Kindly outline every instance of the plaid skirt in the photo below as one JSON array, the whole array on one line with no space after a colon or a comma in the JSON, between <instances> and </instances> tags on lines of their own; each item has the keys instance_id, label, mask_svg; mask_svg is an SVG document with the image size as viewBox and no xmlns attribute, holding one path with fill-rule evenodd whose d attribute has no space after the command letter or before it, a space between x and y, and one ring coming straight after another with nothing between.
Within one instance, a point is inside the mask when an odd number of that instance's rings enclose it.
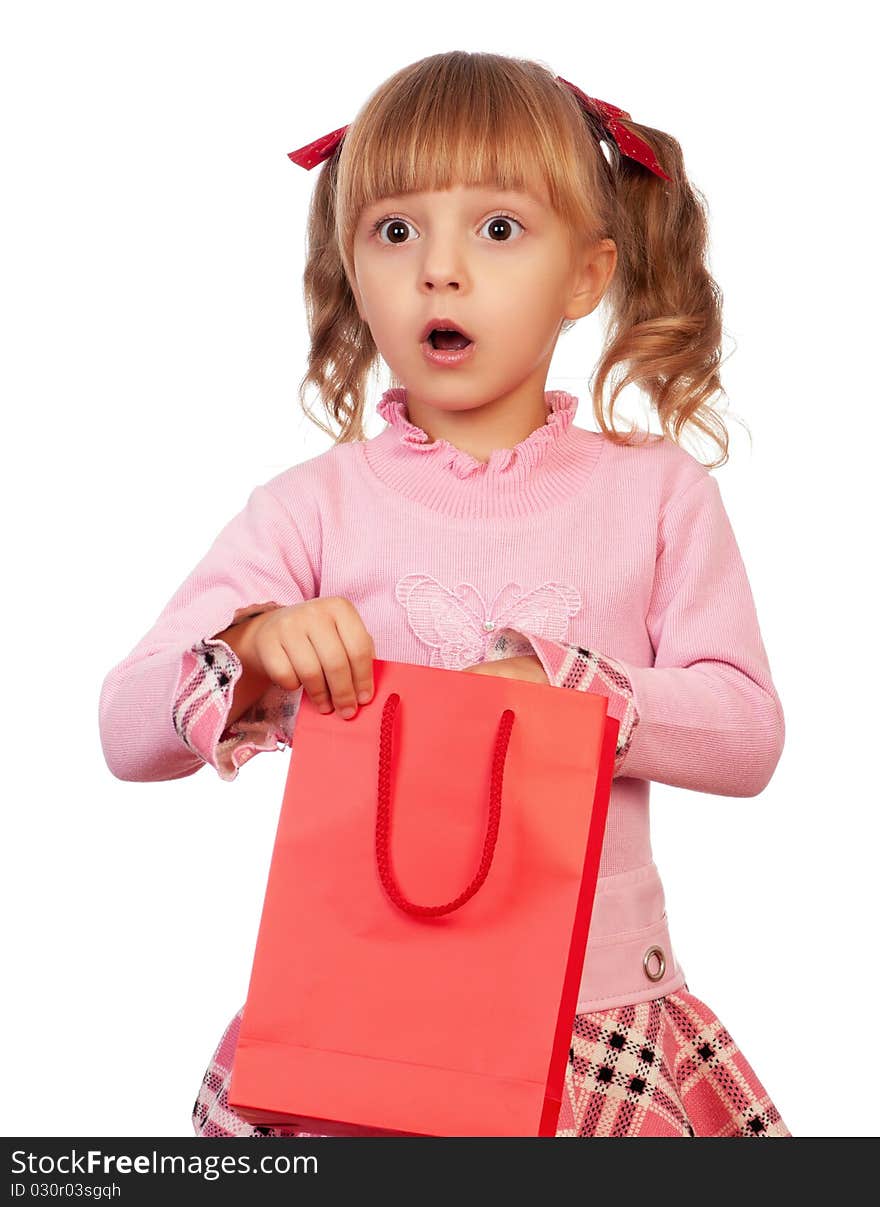
<instances>
[{"instance_id":1,"label":"plaid skirt","mask_svg":"<svg viewBox=\"0 0 880 1207\"><path fill-rule=\"evenodd\" d=\"M556 1137L787 1137L791 1135L759 1079L715 1013L685 987L653 1001L576 1015L565 1076L565 1091L557 1127ZM287 1126L255 1126L244 1119L228 1104L227 1091L242 1014L240 1010L229 1024L207 1068L191 1115L195 1135L209 1137L321 1136Z\"/></svg>"}]
</instances>

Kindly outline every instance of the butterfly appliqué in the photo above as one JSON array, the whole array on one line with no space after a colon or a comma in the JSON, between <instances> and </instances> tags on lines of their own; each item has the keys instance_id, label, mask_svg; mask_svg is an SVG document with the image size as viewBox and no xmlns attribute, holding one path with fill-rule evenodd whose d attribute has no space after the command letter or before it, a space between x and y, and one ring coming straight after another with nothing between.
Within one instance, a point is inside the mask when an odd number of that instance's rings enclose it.
<instances>
[{"instance_id":1,"label":"butterfly appliqu\u00e9","mask_svg":"<svg viewBox=\"0 0 880 1207\"><path fill-rule=\"evenodd\" d=\"M486 660L491 648L505 648L505 641L498 636L508 628L556 640L564 640L569 628L570 618L578 613L583 605L581 595L574 587L561 583L548 581L526 593L518 584L511 583L501 589L488 607L477 587L463 582L453 589L445 587L431 575L415 573L399 579L395 589L396 597L406 610L408 622L413 633L432 650L428 665L448 669L460 669Z\"/></svg>"}]
</instances>

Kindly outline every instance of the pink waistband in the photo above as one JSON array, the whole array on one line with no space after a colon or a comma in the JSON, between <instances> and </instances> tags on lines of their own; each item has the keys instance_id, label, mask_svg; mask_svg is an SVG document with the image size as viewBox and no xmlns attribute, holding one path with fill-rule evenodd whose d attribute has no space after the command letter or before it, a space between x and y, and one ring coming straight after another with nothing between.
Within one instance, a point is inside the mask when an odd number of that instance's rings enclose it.
<instances>
[{"instance_id":1,"label":"pink waistband","mask_svg":"<svg viewBox=\"0 0 880 1207\"><path fill-rule=\"evenodd\" d=\"M634 869L598 879L577 1006L577 1013L588 1013L621 1005L652 1000L685 985L685 974L675 958L670 941L663 888L656 865L652 862Z\"/></svg>"}]
</instances>

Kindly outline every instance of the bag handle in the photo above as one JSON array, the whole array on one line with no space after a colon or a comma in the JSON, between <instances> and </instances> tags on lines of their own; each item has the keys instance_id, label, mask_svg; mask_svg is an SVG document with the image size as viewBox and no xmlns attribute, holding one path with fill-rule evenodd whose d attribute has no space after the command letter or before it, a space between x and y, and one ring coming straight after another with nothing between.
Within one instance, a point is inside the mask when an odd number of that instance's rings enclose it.
<instances>
[{"instance_id":1,"label":"bag handle","mask_svg":"<svg viewBox=\"0 0 880 1207\"><path fill-rule=\"evenodd\" d=\"M401 696L392 692L384 705L380 729L380 741L376 835L376 856L380 878L388 896L401 910L421 916L440 916L457 910L478 891L487 877L493 858L499 830L503 776L510 736L515 716L513 710L507 709L502 713L495 742L491 776L489 817L482 857L478 870L472 881L460 895L443 905L429 906L417 905L406 898L397 883L390 866L390 809L391 741L394 718Z\"/></svg>"}]
</instances>

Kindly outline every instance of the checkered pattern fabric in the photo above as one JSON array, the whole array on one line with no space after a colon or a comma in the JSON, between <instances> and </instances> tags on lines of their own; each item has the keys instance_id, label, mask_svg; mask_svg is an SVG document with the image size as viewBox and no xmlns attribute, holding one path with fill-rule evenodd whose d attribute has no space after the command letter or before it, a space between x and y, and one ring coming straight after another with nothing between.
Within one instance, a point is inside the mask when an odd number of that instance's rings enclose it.
<instances>
[{"instance_id":1,"label":"checkered pattern fabric","mask_svg":"<svg viewBox=\"0 0 880 1207\"><path fill-rule=\"evenodd\" d=\"M556 1137L787 1137L791 1134L768 1094L723 1024L709 1007L684 988L652 1001L576 1016L565 1077L565 1090ZM227 1092L241 1019L240 1010L228 1025L206 1071L192 1113L192 1124L197 1137L257 1137L321 1135L288 1127L251 1125L229 1106Z\"/></svg>"}]
</instances>

